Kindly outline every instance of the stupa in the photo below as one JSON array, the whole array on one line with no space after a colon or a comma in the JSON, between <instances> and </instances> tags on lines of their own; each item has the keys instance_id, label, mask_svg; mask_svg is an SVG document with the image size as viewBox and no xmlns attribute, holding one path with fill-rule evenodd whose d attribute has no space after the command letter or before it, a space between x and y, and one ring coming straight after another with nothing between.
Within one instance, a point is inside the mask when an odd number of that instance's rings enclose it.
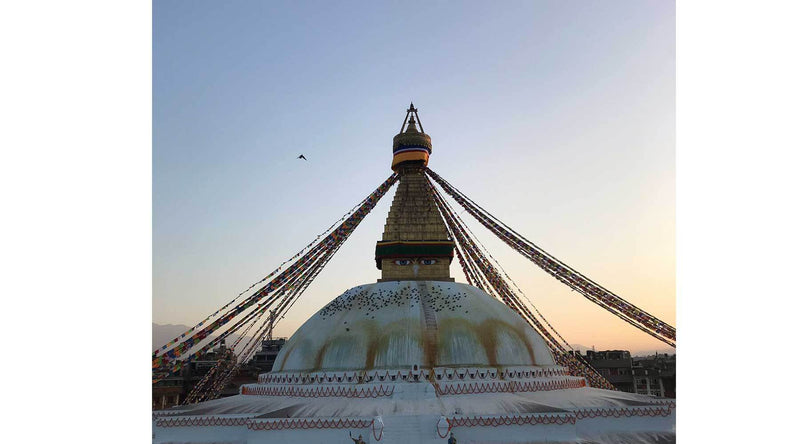
<instances>
[{"instance_id":1,"label":"stupa","mask_svg":"<svg viewBox=\"0 0 800 444\"><path fill-rule=\"evenodd\" d=\"M558 363L542 335L509 306L476 286L455 282L450 272L455 245L423 174L432 152L431 138L423 132L418 114L412 103L399 134L394 137L392 168L400 179L381 238L376 244L375 261L382 274L379 281L351 288L322 308L300 327L282 348L270 373L260 374L257 383L241 386L240 395L154 412L153 443L402 443L658 443L675 441L675 401L591 387L583 377L571 375L568 368Z\"/></svg>"}]
</instances>

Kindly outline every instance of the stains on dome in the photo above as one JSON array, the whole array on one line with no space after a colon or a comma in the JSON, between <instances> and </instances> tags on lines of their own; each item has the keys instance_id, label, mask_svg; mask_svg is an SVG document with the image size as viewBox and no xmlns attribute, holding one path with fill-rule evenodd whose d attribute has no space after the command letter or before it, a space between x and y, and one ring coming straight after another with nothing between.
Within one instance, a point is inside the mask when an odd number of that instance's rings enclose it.
<instances>
[{"instance_id":1,"label":"stains on dome","mask_svg":"<svg viewBox=\"0 0 800 444\"><path fill-rule=\"evenodd\" d=\"M276 359L273 371L326 371L406 368L416 365L427 368L433 366L479 366L556 365L542 338L516 313L499 301L477 288L462 283L431 281L391 281L365 285L348 290L311 317L289 340Z\"/></svg>"},{"instance_id":2,"label":"stains on dome","mask_svg":"<svg viewBox=\"0 0 800 444\"><path fill-rule=\"evenodd\" d=\"M348 335L346 336L338 336L330 340L318 353L319 357L317 366L321 368L333 368L339 363L346 360L356 363L361 363L362 368L366 366L368 345L368 338L362 335Z\"/></svg>"},{"instance_id":3,"label":"stains on dome","mask_svg":"<svg viewBox=\"0 0 800 444\"><path fill-rule=\"evenodd\" d=\"M450 319L439 324L439 331L437 349L437 354L438 364L445 366L467 366L477 364L475 363L492 364L486 351L491 352L484 347L480 338L478 330L467 319Z\"/></svg>"},{"instance_id":4,"label":"stains on dome","mask_svg":"<svg viewBox=\"0 0 800 444\"><path fill-rule=\"evenodd\" d=\"M406 359L414 362L423 362L425 357L423 351L423 341L420 330L411 329L408 324L408 320L400 320L384 327L376 343L373 361L367 363L367 368L391 368L393 364L402 359Z\"/></svg>"},{"instance_id":5,"label":"stains on dome","mask_svg":"<svg viewBox=\"0 0 800 444\"><path fill-rule=\"evenodd\" d=\"M491 328L486 328L491 332L491 336L487 336L491 339L496 361L506 363L506 365L536 365L536 362L532 346L528 343L520 332L503 323L497 323Z\"/></svg>"}]
</instances>

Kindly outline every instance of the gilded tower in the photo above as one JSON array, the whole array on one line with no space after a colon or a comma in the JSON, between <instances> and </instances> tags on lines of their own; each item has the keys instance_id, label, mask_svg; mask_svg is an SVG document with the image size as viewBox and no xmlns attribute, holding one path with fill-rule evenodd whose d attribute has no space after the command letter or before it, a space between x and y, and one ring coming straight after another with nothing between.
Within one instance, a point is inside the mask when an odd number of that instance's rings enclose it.
<instances>
[{"instance_id":1,"label":"gilded tower","mask_svg":"<svg viewBox=\"0 0 800 444\"><path fill-rule=\"evenodd\" d=\"M444 222L435 204L424 175L423 169L427 166L432 147L430 136L424 133L417 111L412 102L399 132L394 138L392 168L399 176L399 185L390 208L382 238L376 245L376 265L383 272L379 282L401 280L453 281L450 275L450 264L453 258L454 243L450 238Z\"/></svg>"}]
</instances>

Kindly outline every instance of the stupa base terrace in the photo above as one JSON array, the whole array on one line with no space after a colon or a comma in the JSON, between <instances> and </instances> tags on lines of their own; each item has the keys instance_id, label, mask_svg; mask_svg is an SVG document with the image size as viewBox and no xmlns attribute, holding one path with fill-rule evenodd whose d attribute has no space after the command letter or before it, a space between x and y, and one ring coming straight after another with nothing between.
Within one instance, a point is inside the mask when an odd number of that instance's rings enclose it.
<instances>
[{"instance_id":1,"label":"stupa base terrace","mask_svg":"<svg viewBox=\"0 0 800 444\"><path fill-rule=\"evenodd\" d=\"M154 443L350 443L360 435L365 443L446 443L451 434L461 443L666 443L675 441L675 402L671 400L587 387L584 379L568 376L565 367L479 368L435 368L433 374L426 370L387 370L367 372L273 373L261 375L259 383L242 386L240 395L154 413Z\"/></svg>"}]
</instances>

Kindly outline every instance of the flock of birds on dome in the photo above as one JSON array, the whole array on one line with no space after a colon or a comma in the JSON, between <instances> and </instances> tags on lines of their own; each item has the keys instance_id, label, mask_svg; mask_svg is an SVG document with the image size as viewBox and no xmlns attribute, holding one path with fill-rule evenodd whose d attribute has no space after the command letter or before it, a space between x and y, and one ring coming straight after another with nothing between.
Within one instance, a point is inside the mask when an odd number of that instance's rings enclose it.
<instances>
[{"instance_id":1,"label":"flock of birds on dome","mask_svg":"<svg viewBox=\"0 0 800 444\"><path fill-rule=\"evenodd\" d=\"M197 360L234 333L239 335L237 341L196 386L184 404L215 399L244 363L250 359L263 339L285 315L363 219L398 180L398 174L394 173L375 190L290 259L189 330L153 352L152 365L154 383L180 371L187 363ZM572 375L585 377L591 386L614 390L613 386L577 354L539 311L471 232L460 216L466 212L516 251L559 281L628 323L674 348L675 328L633 305L568 266L523 237L462 193L426 166L423 170L433 199L455 244L454 253L469 284L481 289L504 303L516 312L542 336L559 364L568 367ZM408 302L419 303L418 289L408 289L390 293L367 294L359 293L335 300L320 311L323 318L356 305L370 316L379 309ZM432 284L436 311L461 309L456 300L443 299ZM458 212L446 197L463 208ZM308 160L301 154L297 159Z\"/></svg>"},{"instance_id":2,"label":"flock of birds on dome","mask_svg":"<svg viewBox=\"0 0 800 444\"><path fill-rule=\"evenodd\" d=\"M374 319L373 313L388 307L401 307L407 305L412 308L418 304L420 299L419 289L415 288L404 287L398 290L385 290L380 288L371 292L367 289L357 287L347 291L341 296L335 299L321 309L319 313L324 320L336 313L349 311L354 308L364 312L366 316ZM435 284L428 287L431 296L427 299L430 303L433 310L437 312L444 310L455 311L463 307L456 303L466 296L466 293L461 292L445 295L440 286Z\"/></svg>"}]
</instances>

